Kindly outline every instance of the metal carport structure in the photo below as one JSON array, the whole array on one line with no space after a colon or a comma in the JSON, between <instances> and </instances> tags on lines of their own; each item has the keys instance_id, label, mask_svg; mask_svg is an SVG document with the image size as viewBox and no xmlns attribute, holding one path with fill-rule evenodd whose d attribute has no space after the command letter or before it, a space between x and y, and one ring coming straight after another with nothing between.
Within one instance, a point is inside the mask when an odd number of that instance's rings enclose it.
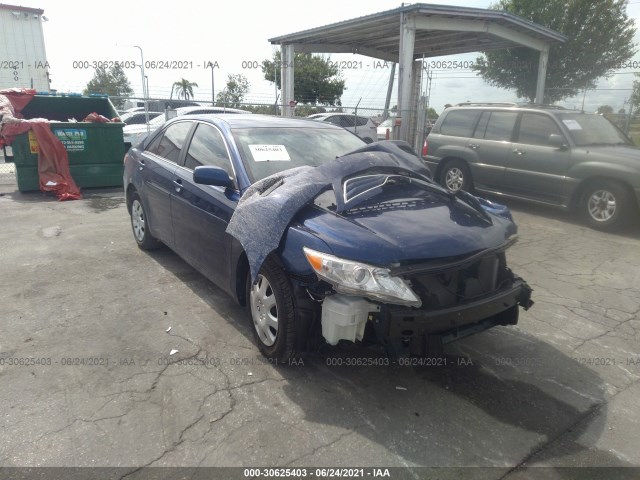
<instances>
[{"instance_id":1,"label":"metal carport structure","mask_svg":"<svg viewBox=\"0 0 640 480\"><path fill-rule=\"evenodd\" d=\"M539 63L536 94L536 102L542 104L549 49L552 43L567 41L565 36L547 28L509 13L501 11L475 8L426 4L419 3L378 13L269 39L272 44L281 45L281 82L282 116L293 116L293 109L288 104L294 97L294 52L315 53L348 53L359 54L399 64L397 105L400 116L406 116L418 100L421 62L415 61L423 58L462 53L519 47L528 47L539 51ZM400 139L410 140L411 121L403 121L400 130Z\"/></svg>"}]
</instances>

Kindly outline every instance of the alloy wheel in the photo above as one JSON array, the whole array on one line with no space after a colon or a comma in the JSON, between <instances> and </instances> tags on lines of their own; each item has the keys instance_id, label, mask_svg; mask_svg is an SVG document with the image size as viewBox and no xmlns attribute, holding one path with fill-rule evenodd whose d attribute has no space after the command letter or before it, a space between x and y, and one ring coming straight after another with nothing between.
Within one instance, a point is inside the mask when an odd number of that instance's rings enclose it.
<instances>
[{"instance_id":1,"label":"alloy wheel","mask_svg":"<svg viewBox=\"0 0 640 480\"><path fill-rule=\"evenodd\" d=\"M606 190L596 190L589 198L587 208L592 219L598 222L605 222L609 220L614 216L616 209L616 200L614 195L610 192Z\"/></svg>"},{"instance_id":2,"label":"alloy wheel","mask_svg":"<svg viewBox=\"0 0 640 480\"><path fill-rule=\"evenodd\" d=\"M451 167L447 172L445 178L445 183L447 188L451 191L456 192L461 189L464 183L464 176L462 170L457 167Z\"/></svg>"}]
</instances>

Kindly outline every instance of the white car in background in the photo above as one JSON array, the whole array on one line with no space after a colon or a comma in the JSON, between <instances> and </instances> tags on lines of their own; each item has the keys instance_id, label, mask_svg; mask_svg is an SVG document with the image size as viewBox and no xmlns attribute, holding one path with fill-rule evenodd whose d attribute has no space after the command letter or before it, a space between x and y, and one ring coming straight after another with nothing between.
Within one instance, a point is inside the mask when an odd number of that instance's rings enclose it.
<instances>
[{"instance_id":1,"label":"white car in background","mask_svg":"<svg viewBox=\"0 0 640 480\"><path fill-rule=\"evenodd\" d=\"M393 123L396 117L389 117L378 125L377 130L377 140L379 141L393 138ZM388 131L388 137L386 136Z\"/></svg>"},{"instance_id":2,"label":"white car in background","mask_svg":"<svg viewBox=\"0 0 640 480\"><path fill-rule=\"evenodd\" d=\"M371 143L377 140L377 133L376 126L370 118L351 114L339 113L322 113L320 114L314 114L307 117L309 119L331 123L344 128L354 133L367 143Z\"/></svg>"},{"instance_id":3,"label":"white car in background","mask_svg":"<svg viewBox=\"0 0 640 480\"><path fill-rule=\"evenodd\" d=\"M142 141L149 134L164 124L167 120L164 113L151 120L146 124L126 125L123 129L123 134L125 146L127 150L131 145L135 145ZM239 109L229 108L223 107L190 106L175 108L176 116L203 114L251 114L252 112Z\"/></svg>"}]
</instances>

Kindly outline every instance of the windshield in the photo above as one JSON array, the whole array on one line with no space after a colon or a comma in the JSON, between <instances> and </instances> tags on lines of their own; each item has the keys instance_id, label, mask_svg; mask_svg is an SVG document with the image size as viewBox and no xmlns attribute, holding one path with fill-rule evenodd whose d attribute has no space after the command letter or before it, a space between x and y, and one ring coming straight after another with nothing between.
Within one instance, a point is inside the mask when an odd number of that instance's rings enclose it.
<instances>
[{"instance_id":1,"label":"windshield","mask_svg":"<svg viewBox=\"0 0 640 480\"><path fill-rule=\"evenodd\" d=\"M380 123L379 127L392 127L392 124L394 119L393 118L389 118L387 119L381 123Z\"/></svg>"},{"instance_id":2,"label":"windshield","mask_svg":"<svg viewBox=\"0 0 640 480\"><path fill-rule=\"evenodd\" d=\"M601 115L571 113L573 114L560 114L559 118L569 132L574 142L577 146L598 145L617 145L622 144L629 145L631 144L624 134L615 127L611 122Z\"/></svg>"},{"instance_id":3,"label":"windshield","mask_svg":"<svg viewBox=\"0 0 640 480\"><path fill-rule=\"evenodd\" d=\"M276 173L292 168L303 166L318 166L330 160L366 145L360 138L345 130L320 128L301 128L257 128L235 129L232 132L243 162L252 181L256 181Z\"/></svg>"}]
</instances>

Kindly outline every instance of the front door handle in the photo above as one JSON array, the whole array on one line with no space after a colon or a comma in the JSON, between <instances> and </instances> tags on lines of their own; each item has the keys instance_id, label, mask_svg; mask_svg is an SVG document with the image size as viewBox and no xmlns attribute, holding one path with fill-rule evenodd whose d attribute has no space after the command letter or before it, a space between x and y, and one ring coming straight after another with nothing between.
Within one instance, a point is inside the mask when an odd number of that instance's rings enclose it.
<instances>
[{"instance_id":1,"label":"front door handle","mask_svg":"<svg viewBox=\"0 0 640 480\"><path fill-rule=\"evenodd\" d=\"M140 160L139 163L139 171L142 171L143 170L145 165L144 160Z\"/></svg>"},{"instance_id":2,"label":"front door handle","mask_svg":"<svg viewBox=\"0 0 640 480\"><path fill-rule=\"evenodd\" d=\"M524 155L527 153L524 151L519 149L515 149L514 151L513 149L513 153L520 156Z\"/></svg>"},{"instance_id":3,"label":"front door handle","mask_svg":"<svg viewBox=\"0 0 640 480\"><path fill-rule=\"evenodd\" d=\"M173 181L175 190L178 194L181 191L182 187L182 183L181 179L178 178Z\"/></svg>"}]
</instances>

